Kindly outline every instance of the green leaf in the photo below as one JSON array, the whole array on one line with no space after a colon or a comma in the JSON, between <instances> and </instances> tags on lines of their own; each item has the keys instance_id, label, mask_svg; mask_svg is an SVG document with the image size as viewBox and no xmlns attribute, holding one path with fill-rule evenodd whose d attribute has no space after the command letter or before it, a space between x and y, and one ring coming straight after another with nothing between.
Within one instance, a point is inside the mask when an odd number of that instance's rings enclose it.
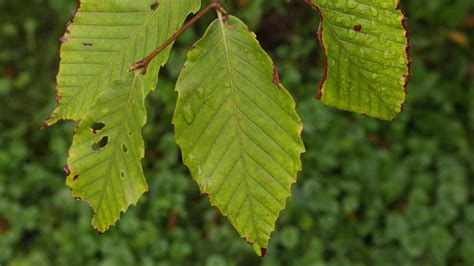
<instances>
[{"instance_id":1,"label":"green leaf","mask_svg":"<svg viewBox=\"0 0 474 266\"><path fill-rule=\"evenodd\" d=\"M164 42L179 29L187 15L198 10L200 6L200 0L188 0L184 1L168 0L81 0L80 5L67 30L66 34L62 37L60 70L57 76L57 92L58 106L47 120L48 126L62 119L78 120L84 115L100 93L113 81L125 76L129 67L147 55ZM148 72L152 74L146 76L143 82L146 91L153 90L156 85L160 68L167 60L170 48L169 46L148 66Z\"/></svg>"},{"instance_id":2,"label":"green leaf","mask_svg":"<svg viewBox=\"0 0 474 266\"><path fill-rule=\"evenodd\" d=\"M146 111L144 103L144 89L140 74L129 74L122 79L115 82L100 95L87 114L77 127L69 153L68 164L66 168L67 176L67 184L72 190L73 196L89 203L94 210L93 226L100 232L104 232L119 219L121 212L125 212L130 204L135 204L143 193L148 190L141 164L141 160L144 155L144 143L141 136L141 130L146 122Z\"/></svg>"},{"instance_id":3,"label":"green leaf","mask_svg":"<svg viewBox=\"0 0 474 266\"><path fill-rule=\"evenodd\" d=\"M280 212L285 208L286 200L291 195L291 186L295 181L301 167L300 154L305 151L301 138L302 124L295 110L295 104L290 95L279 82L277 73L270 58L261 47L246 25L235 17L231 16L214 21L209 27L202 39L196 43L194 48L188 55L188 59L177 83L178 101L173 120L175 127L176 140L182 151L184 163L188 166L202 193L208 194L212 205L217 207L231 222L243 239L252 244L257 254L263 255Z\"/></svg>"},{"instance_id":4,"label":"green leaf","mask_svg":"<svg viewBox=\"0 0 474 266\"><path fill-rule=\"evenodd\" d=\"M306 0L321 14L321 22L318 36L326 57L325 74L319 85L318 96L325 104L345 110L351 111L386 120L393 120L400 111L405 100L405 89L410 70L408 52L409 47L408 34L404 24L405 17L398 6L398 0Z\"/></svg>"}]
</instances>

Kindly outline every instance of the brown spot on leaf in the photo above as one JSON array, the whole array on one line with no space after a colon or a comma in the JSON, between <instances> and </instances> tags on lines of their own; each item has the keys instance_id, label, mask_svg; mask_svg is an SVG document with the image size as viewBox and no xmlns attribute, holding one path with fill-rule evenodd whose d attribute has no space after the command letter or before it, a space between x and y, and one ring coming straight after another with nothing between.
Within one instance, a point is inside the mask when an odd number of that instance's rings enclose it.
<instances>
[{"instance_id":1,"label":"brown spot on leaf","mask_svg":"<svg viewBox=\"0 0 474 266\"><path fill-rule=\"evenodd\" d=\"M324 29L323 27L324 21L324 17L319 7L314 5L311 0L305 0L305 2L319 14L320 20L320 21L317 33L317 38L319 42L319 44L323 52L323 66L324 72L319 82L317 90L317 100L321 100L323 96L323 88L328 76L328 60L326 52L326 49L323 42L323 33Z\"/></svg>"},{"instance_id":2,"label":"brown spot on leaf","mask_svg":"<svg viewBox=\"0 0 474 266\"><path fill-rule=\"evenodd\" d=\"M360 24L355 24L357 25L354 25L353 29L355 30L353 31L360 32L362 28L362 25Z\"/></svg>"},{"instance_id":3,"label":"brown spot on leaf","mask_svg":"<svg viewBox=\"0 0 474 266\"><path fill-rule=\"evenodd\" d=\"M228 15L224 15L222 18L223 22L226 23L228 22L229 18L229 16Z\"/></svg>"},{"instance_id":4,"label":"brown spot on leaf","mask_svg":"<svg viewBox=\"0 0 474 266\"><path fill-rule=\"evenodd\" d=\"M276 66L277 65L273 65L273 78L272 83L275 84L279 89L280 87L280 80L278 70Z\"/></svg>"},{"instance_id":5,"label":"brown spot on leaf","mask_svg":"<svg viewBox=\"0 0 474 266\"><path fill-rule=\"evenodd\" d=\"M81 1L78 1L76 8L72 13L70 20L71 23L73 23L76 16L79 11L79 10L81 6Z\"/></svg>"},{"instance_id":6,"label":"brown spot on leaf","mask_svg":"<svg viewBox=\"0 0 474 266\"><path fill-rule=\"evenodd\" d=\"M73 180L77 180L79 177L79 175L75 175L73 178Z\"/></svg>"},{"instance_id":7,"label":"brown spot on leaf","mask_svg":"<svg viewBox=\"0 0 474 266\"><path fill-rule=\"evenodd\" d=\"M262 248L260 249L261 253L261 256L264 257L266 255L267 251L267 249L266 248Z\"/></svg>"},{"instance_id":8,"label":"brown spot on leaf","mask_svg":"<svg viewBox=\"0 0 474 266\"><path fill-rule=\"evenodd\" d=\"M59 39L62 44L65 44L69 42L69 40L63 36L64 37L62 37Z\"/></svg>"},{"instance_id":9,"label":"brown spot on leaf","mask_svg":"<svg viewBox=\"0 0 474 266\"><path fill-rule=\"evenodd\" d=\"M85 46L89 46L89 47L93 46L93 44L88 42L84 42L83 45Z\"/></svg>"},{"instance_id":10,"label":"brown spot on leaf","mask_svg":"<svg viewBox=\"0 0 474 266\"><path fill-rule=\"evenodd\" d=\"M159 6L159 4L160 3L156 2L154 3L151 5L150 6L151 11L152 10L156 10Z\"/></svg>"},{"instance_id":11,"label":"brown spot on leaf","mask_svg":"<svg viewBox=\"0 0 474 266\"><path fill-rule=\"evenodd\" d=\"M407 94L407 90L408 80L412 74L412 62L410 54L411 44L409 36L410 36L410 32L406 24L407 18L401 7L400 2L400 0L398 0L397 7L396 9L402 11L400 12L404 15L401 21L402 27L404 28L405 32L405 37L407 41L407 45L405 50L406 54L408 71L406 75L402 77L405 78L404 87L404 92L406 96ZM400 107L400 110L403 111L405 102L403 102Z\"/></svg>"},{"instance_id":12,"label":"brown spot on leaf","mask_svg":"<svg viewBox=\"0 0 474 266\"><path fill-rule=\"evenodd\" d=\"M47 123L48 118L46 121L44 121L41 127L41 129L47 129L49 126L48 121Z\"/></svg>"},{"instance_id":13,"label":"brown spot on leaf","mask_svg":"<svg viewBox=\"0 0 474 266\"><path fill-rule=\"evenodd\" d=\"M81 5L81 1L78 1L78 3L75 10L73 11L70 19L68 23L67 22L66 33L69 34L70 32L70 27L72 23L73 23L76 16L79 10Z\"/></svg>"},{"instance_id":14,"label":"brown spot on leaf","mask_svg":"<svg viewBox=\"0 0 474 266\"><path fill-rule=\"evenodd\" d=\"M64 167L64 171L67 177L68 176L72 173L71 172L69 168L69 165L66 164Z\"/></svg>"}]
</instances>

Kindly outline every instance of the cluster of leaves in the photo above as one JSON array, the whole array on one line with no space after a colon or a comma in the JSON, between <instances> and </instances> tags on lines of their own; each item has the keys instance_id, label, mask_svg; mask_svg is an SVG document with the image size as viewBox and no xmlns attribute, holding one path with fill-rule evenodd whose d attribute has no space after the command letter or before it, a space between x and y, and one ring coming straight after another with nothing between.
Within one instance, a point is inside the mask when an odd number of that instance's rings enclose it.
<instances>
[{"instance_id":1,"label":"cluster of leaves","mask_svg":"<svg viewBox=\"0 0 474 266\"><path fill-rule=\"evenodd\" d=\"M202 37L193 47L176 84L178 98L173 120L176 141L181 149L184 162L199 185L202 194L209 195L211 205L215 206L227 217L243 239L252 245L257 254L264 255L276 221L284 208L301 167L300 156L305 150L301 137L303 127L292 98L280 82L278 70L246 24L236 17L227 14L219 0L214 0L181 30L180 28L188 14L198 12L202 0L175 1L169 0L135 0L131 1L81 1L61 41L61 59L57 82L57 106L44 125L48 126L65 119L78 121L65 169L68 184L74 197L87 202L94 211L92 226L101 233L109 229L132 204L136 204L141 195L149 189L140 163L145 154L141 131L146 122L145 97L155 88L159 70L166 63L173 42L187 27L211 9L216 9L218 18L211 23ZM405 98L405 89L410 70L408 33L404 24L405 18L396 0L372 1L339 1L307 0L307 4L319 12L321 19L318 36L325 58L325 71L318 89L318 96L324 104L392 121L401 108ZM142 75L129 72L143 67Z\"/></svg>"},{"instance_id":2,"label":"cluster of leaves","mask_svg":"<svg viewBox=\"0 0 474 266\"><path fill-rule=\"evenodd\" d=\"M468 42L474 42L474 32L469 13L474 7L471 1L408 1L404 4L411 18L411 27L414 33L414 76L405 110L395 123L386 124L327 109L313 99L314 83L322 73L313 34L317 19L310 10L276 1L235 1L236 5L246 6L239 15L257 31L263 46L271 51L283 73L282 78L299 103L298 111L305 125L304 139L308 152L303 157L304 170L285 211L279 219L267 257L260 261L253 257L247 247L236 238L231 225L214 210L209 208L207 199L197 196L198 190L181 164L170 125L176 100L173 81L183 64L185 51L197 37L193 31L181 37L160 83L160 90L150 96L147 105L149 121L165 121L146 125L143 133L147 146L144 167L150 189L136 208L132 208L112 232L99 236L91 233L89 210L70 200L70 191L64 187L64 177L58 170L64 165L72 124L62 125L39 133L37 129L54 104L46 91L53 86L57 53L54 41L61 34L65 11L71 7L66 1L37 2L27 10L20 2L0 1L0 39L9 41L0 43L0 104L6 108L0 117L0 263L10 265L79 265L90 264L115 265L170 265L194 263L200 265L284 265L292 264L347 265L469 265L474 262L472 241L474 237L472 169L474 124L473 75L469 67L474 58ZM281 26L282 34L275 34L274 25ZM196 31L201 32L206 26L204 22ZM289 44L274 49L281 41Z\"/></svg>"}]
</instances>

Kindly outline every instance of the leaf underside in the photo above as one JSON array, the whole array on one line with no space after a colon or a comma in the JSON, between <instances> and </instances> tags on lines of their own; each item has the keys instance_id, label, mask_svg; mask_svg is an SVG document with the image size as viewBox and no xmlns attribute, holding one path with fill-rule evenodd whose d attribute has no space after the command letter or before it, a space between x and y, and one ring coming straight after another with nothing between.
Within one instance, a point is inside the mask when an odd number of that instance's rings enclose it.
<instances>
[{"instance_id":1,"label":"leaf underside","mask_svg":"<svg viewBox=\"0 0 474 266\"><path fill-rule=\"evenodd\" d=\"M184 1L168 0L80 0L78 9L61 40L62 44L60 55L61 59L59 72L57 76L57 95L58 105L45 123L51 125L62 119L80 120L103 90L115 80L122 78L127 74L127 68L150 53L177 31L189 13L198 11L200 4L200 0L188 0ZM167 60L171 46L158 55L148 67L148 71L153 74L147 75L143 82L145 92L155 89L160 68Z\"/></svg>"},{"instance_id":2,"label":"leaf underside","mask_svg":"<svg viewBox=\"0 0 474 266\"><path fill-rule=\"evenodd\" d=\"M409 45L408 34L404 24L405 17L399 8L397 0L307 0L321 14L321 22L318 36L326 57L325 74L319 85L318 97L326 104L345 110L351 111L386 120L393 120L402 109L406 94L405 88L410 72L410 62L408 54Z\"/></svg>"},{"instance_id":3,"label":"leaf underside","mask_svg":"<svg viewBox=\"0 0 474 266\"><path fill-rule=\"evenodd\" d=\"M291 186L295 181L301 167L300 154L305 151L301 138L302 124L295 110L295 103L289 94L279 82L271 60L245 24L236 18L231 16L224 20L218 19L211 24L202 38L189 53L185 67L179 76L176 88L178 100L173 120L176 140L182 151L184 163L188 166L202 193L208 194L212 205L217 207L231 222L243 239L252 244L257 254L263 255L280 212L285 208L286 200L291 195Z\"/></svg>"}]
</instances>

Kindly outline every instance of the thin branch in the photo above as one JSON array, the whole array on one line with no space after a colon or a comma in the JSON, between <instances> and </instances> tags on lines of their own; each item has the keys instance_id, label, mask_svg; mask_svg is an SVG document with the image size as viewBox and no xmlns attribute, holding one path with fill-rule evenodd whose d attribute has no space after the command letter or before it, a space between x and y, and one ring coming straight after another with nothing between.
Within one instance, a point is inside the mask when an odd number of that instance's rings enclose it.
<instances>
[{"instance_id":1,"label":"thin branch","mask_svg":"<svg viewBox=\"0 0 474 266\"><path fill-rule=\"evenodd\" d=\"M142 74L146 74L147 68L150 62L161 52L170 45L189 28L198 21L206 14L212 9L215 9L225 14L227 12L223 8L219 0L215 0L207 6L201 11L196 15L179 30L154 51L143 59L139 61L133 65L128 69L128 72L132 72L142 68Z\"/></svg>"}]
</instances>

